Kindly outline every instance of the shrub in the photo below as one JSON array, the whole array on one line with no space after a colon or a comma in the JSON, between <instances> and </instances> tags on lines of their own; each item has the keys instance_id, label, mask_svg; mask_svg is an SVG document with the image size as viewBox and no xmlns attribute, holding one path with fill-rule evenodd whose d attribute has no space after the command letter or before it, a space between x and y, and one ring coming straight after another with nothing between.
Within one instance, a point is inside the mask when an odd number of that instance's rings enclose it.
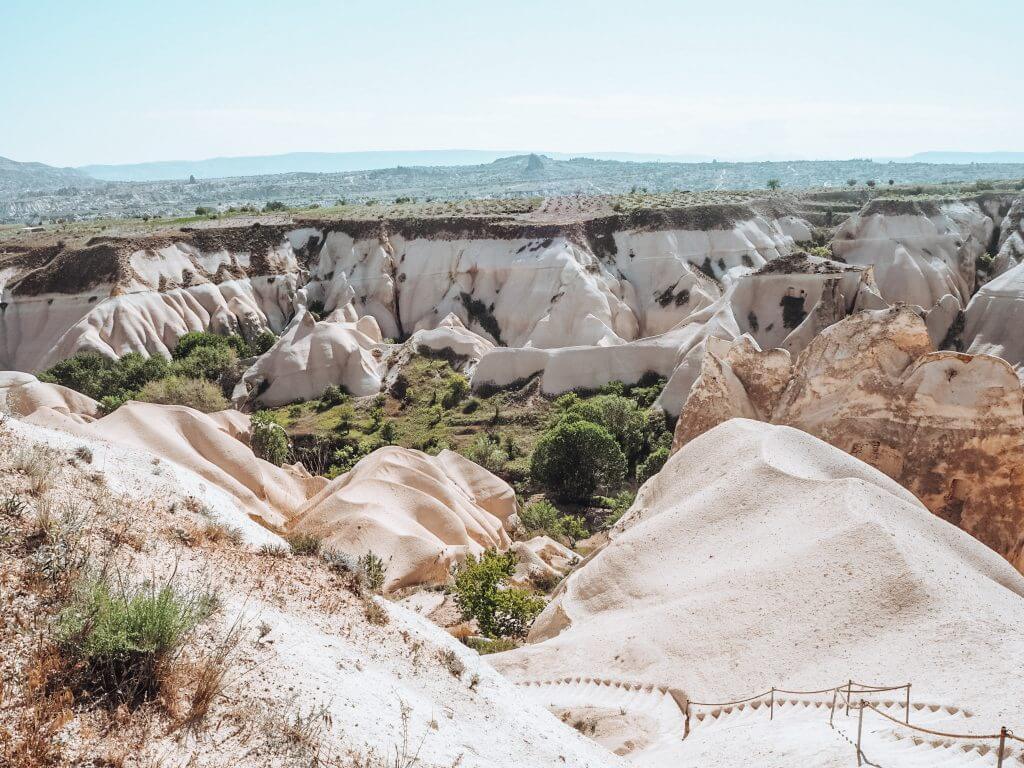
<instances>
[{"instance_id":1,"label":"shrub","mask_svg":"<svg viewBox=\"0 0 1024 768\"><path fill-rule=\"evenodd\" d=\"M616 394L606 394L575 403L566 410L562 417L563 421L588 421L605 428L617 442L629 464L633 463L644 445L647 422L645 414L632 399Z\"/></svg>"},{"instance_id":2,"label":"shrub","mask_svg":"<svg viewBox=\"0 0 1024 768\"><path fill-rule=\"evenodd\" d=\"M582 500L588 498L599 488L616 486L623 479L627 466L622 450L609 432L599 425L584 421L559 423L541 436L531 458L531 476L541 485L548 488L560 498L571 500Z\"/></svg>"},{"instance_id":3,"label":"shrub","mask_svg":"<svg viewBox=\"0 0 1024 768\"><path fill-rule=\"evenodd\" d=\"M325 411L333 407L347 403L349 399L349 395L339 386L335 385L329 385L321 395L316 406L318 411Z\"/></svg>"},{"instance_id":4,"label":"shrub","mask_svg":"<svg viewBox=\"0 0 1024 768\"><path fill-rule=\"evenodd\" d=\"M265 354L277 341L278 337L272 332L268 330L264 330L257 335L253 340L250 346L251 354L257 356Z\"/></svg>"},{"instance_id":5,"label":"shrub","mask_svg":"<svg viewBox=\"0 0 1024 768\"><path fill-rule=\"evenodd\" d=\"M315 556L320 553L322 546L322 538L315 534L303 532L297 532L284 537L294 554L302 556Z\"/></svg>"},{"instance_id":6,"label":"shrub","mask_svg":"<svg viewBox=\"0 0 1024 768\"><path fill-rule=\"evenodd\" d=\"M441 397L441 404L443 408L448 409L454 408L465 399L469 391L469 383L467 379L460 374L452 374L447 377L444 390Z\"/></svg>"},{"instance_id":7,"label":"shrub","mask_svg":"<svg viewBox=\"0 0 1024 768\"><path fill-rule=\"evenodd\" d=\"M258 411L250 417L251 430L250 445L255 455L279 467L287 458L289 446L286 431L274 421L272 415L265 411Z\"/></svg>"},{"instance_id":8,"label":"shrub","mask_svg":"<svg viewBox=\"0 0 1024 768\"><path fill-rule=\"evenodd\" d=\"M286 204L280 201L268 201L264 207L264 211L269 212L282 211L287 210Z\"/></svg>"},{"instance_id":9,"label":"shrub","mask_svg":"<svg viewBox=\"0 0 1024 768\"><path fill-rule=\"evenodd\" d=\"M169 366L168 361L159 355L147 358L137 353L128 353L116 361L94 352L82 352L55 365L39 375L40 380L63 385L97 400L112 398L122 402L130 398L147 383L167 375Z\"/></svg>"},{"instance_id":10,"label":"shrub","mask_svg":"<svg viewBox=\"0 0 1024 768\"><path fill-rule=\"evenodd\" d=\"M204 379L173 375L165 378L149 382L136 394L135 399L144 402L172 405L183 405L205 413L220 411L230 406L217 385Z\"/></svg>"},{"instance_id":11,"label":"shrub","mask_svg":"<svg viewBox=\"0 0 1024 768\"><path fill-rule=\"evenodd\" d=\"M779 179L774 178L768 180L766 184L767 189L772 190L777 190L781 187L781 183Z\"/></svg>"},{"instance_id":12,"label":"shrub","mask_svg":"<svg viewBox=\"0 0 1024 768\"><path fill-rule=\"evenodd\" d=\"M376 555L371 551L369 551L357 560L357 566L368 589L372 591L379 591L384 585L386 578L386 573L387 567L382 558Z\"/></svg>"},{"instance_id":13,"label":"shrub","mask_svg":"<svg viewBox=\"0 0 1024 768\"><path fill-rule=\"evenodd\" d=\"M170 665L179 653L183 640L210 611L213 604L210 594L194 590L181 593L170 583L137 587L111 583L106 577L83 581L73 600L59 616L57 628L58 644L69 661L78 686L88 692L105 696L116 705L134 705L153 698L159 691Z\"/></svg>"},{"instance_id":14,"label":"shrub","mask_svg":"<svg viewBox=\"0 0 1024 768\"><path fill-rule=\"evenodd\" d=\"M652 476L660 471L665 464L669 456L669 447L662 446L657 448L648 455L649 456L637 465L636 474L636 479L638 484L642 484Z\"/></svg>"},{"instance_id":15,"label":"shrub","mask_svg":"<svg viewBox=\"0 0 1024 768\"><path fill-rule=\"evenodd\" d=\"M492 472L499 473L503 470L510 457L502 447L499 439L488 434L479 434L471 444L462 450L463 455L467 458Z\"/></svg>"},{"instance_id":16,"label":"shrub","mask_svg":"<svg viewBox=\"0 0 1024 768\"><path fill-rule=\"evenodd\" d=\"M506 586L514 572L517 561L513 552L499 553L493 550L486 550L479 559L470 555L462 566L456 570L452 592L465 620L475 619L481 631L487 637L516 637L524 635L532 622L545 606L543 599L527 591Z\"/></svg>"},{"instance_id":17,"label":"shrub","mask_svg":"<svg viewBox=\"0 0 1024 768\"><path fill-rule=\"evenodd\" d=\"M209 381L217 381L224 374L234 368L240 358L237 351L225 343L224 345L213 345L199 346L194 349L186 356L175 360L170 367L172 374L195 379L205 379Z\"/></svg>"},{"instance_id":18,"label":"shrub","mask_svg":"<svg viewBox=\"0 0 1024 768\"><path fill-rule=\"evenodd\" d=\"M238 357L248 357L251 353L249 346L241 336L234 334L226 336L204 331L202 332L189 332L180 337L172 353L172 360L181 360L188 357L200 348L229 348L235 351Z\"/></svg>"},{"instance_id":19,"label":"shrub","mask_svg":"<svg viewBox=\"0 0 1024 768\"><path fill-rule=\"evenodd\" d=\"M580 539L589 535L584 519L580 516L564 515L560 512L547 500L542 500L526 506L520 513L520 521L530 534L544 534L556 539L565 538L573 544Z\"/></svg>"}]
</instances>

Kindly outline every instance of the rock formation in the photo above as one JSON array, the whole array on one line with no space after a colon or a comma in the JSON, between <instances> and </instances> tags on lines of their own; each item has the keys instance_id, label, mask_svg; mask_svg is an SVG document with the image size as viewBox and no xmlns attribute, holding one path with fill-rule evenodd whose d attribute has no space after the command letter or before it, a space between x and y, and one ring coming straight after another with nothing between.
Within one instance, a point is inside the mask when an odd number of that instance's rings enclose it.
<instances>
[{"instance_id":1,"label":"rock formation","mask_svg":"<svg viewBox=\"0 0 1024 768\"><path fill-rule=\"evenodd\" d=\"M670 688L695 701L730 701L776 687L807 690L834 686L848 677L882 684L912 681L915 701L955 700L986 724L1022 720L1024 709L1015 691L1024 641L1016 628L1024 619L1024 578L979 542L928 512L909 492L874 468L799 430L735 418L695 439L670 458L665 468L643 486L633 506L612 530L609 543L566 578L533 627L525 647L492 657L499 670L517 682L564 681L560 686L527 687L551 705L563 694L573 718L615 719L628 714L644 693L614 688L614 681ZM645 749L668 749L668 738L653 744L639 730L632 735L632 762L645 764ZM677 710L673 733L676 760L653 764L686 764L687 742L677 741L681 720ZM595 690L594 701L584 701L585 690Z\"/></svg>"},{"instance_id":2,"label":"rock formation","mask_svg":"<svg viewBox=\"0 0 1024 768\"><path fill-rule=\"evenodd\" d=\"M372 317L364 316L353 322L331 321L316 321L310 312L300 308L300 313L269 351L257 359L243 375L233 394L235 403L257 402L266 407L275 407L299 400L309 400L319 398L328 386L336 385L357 396L373 395L380 391L382 371L377 356L382 356L380 331Z\"/></svg>"},{"instance_id":3,"label":"rock formation","mask_svg":"<svg viewBox=\"0 0 1024 768\"><path fill-rule=\"evenodd\" d=\"M924 321L914 309L902 306L893 309L863 312L825 329L791 364L784 349L761 352L748 342L710 345L675 429L675 451L717 424L737 416L793 426L818 437L880 469L916 495L933 512L969 532L1023 569L1024 518L1018 512L1024 500L1024 406L1020 382L1008 364L996 357L934 351Z\"/></svg>"},{"instance_id":4,"label":"rock formation","mask_svg":"<svg viewBox=\"0 0 1024 768\"><path fill-rule=\"evenodd\" d=\"M510 543L505 527L517 510L514 492L508 484L462 456L446 449L435 457L416 451L389 445L362 459L352 470L326 485L297 511L288 524L289 531L313 533L322 537L325 547L360 557L371 551L387 565L385 589L390 590L413 584L446 582L452 566L465 559L466 554L478 555L487 548L507 549Z\"/></svg>"}]
</instances>

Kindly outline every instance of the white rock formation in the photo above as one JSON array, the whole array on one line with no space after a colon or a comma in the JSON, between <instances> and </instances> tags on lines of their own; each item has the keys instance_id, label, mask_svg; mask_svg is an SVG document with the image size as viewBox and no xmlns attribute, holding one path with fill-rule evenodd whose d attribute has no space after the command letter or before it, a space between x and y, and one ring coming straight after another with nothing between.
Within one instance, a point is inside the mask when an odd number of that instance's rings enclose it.
<instances>
[{"instance_id":1,"label":"white rock formation","mask_svg":"<svg viewBox=\"0 0 1024 768\"><path fill-rule=\"evenodd\" d=\"M87 396L65 387L40 381L30 374L13 371L0 371L0 412L7 412L19 416L26 416L42 408L49 408L74 420L87 423L99 415L99 404Z\"/></svg>"},{"instance_id":2,"label":"white rock formation","mask_svg":"<svg viewBox=\"0 0 1024 768\"><path fill-rule=\"evenodd\" d=\"M13 418L0 426L0 499L23 488L23 475L11 465L14 452L38 447L55 465L48 497L61 503L67 498L89 516L88 534L103 552L103 562L123 580L164 580L174 573L175 585L215 585L219 607L185 643L185 653L199 657L214 653L225 637L234 639L226 695L214 697L203 725L183 737L176 717L146 713L146 724L158 726L132 747L129 763L208 767L259 768L292 765L375 765L460 766L464 768L519 768L524 765L575 768L621 768L623 762L561 722L493 670L487 661L433 624L387 600L372 598L386 624L368 622L366 602L346 588L344 579L315 558L269 557L257 549L228 542L185 545L178 533L208 525L211 517L237 527L249 544L281 544L281 540L222 502L215 486L168 462L152 465L152 453L58 432ZM91 729L89 709L69 710L56 747L76 766L104 762L103 755L124 755L123 729ZM32 709L23 705L17 680L5 680L5 734L28 738L35 721L15 717ZM19 633L4 632L0 652L8 666L26 664L32 648ZM28 571L29 548L5 548L4 567L11 572ZM182 674L181 700L193 691L194 679ZM80 447L94 454L83 468ZM133 545L111 534L114 528ZM207 509L198 513L195 499Z\"/></svg>"},{"instance_id":3,"label":"white rock formation","mask_svg":"<svg viewBox=\"0 0 1024 768\"><path fill-rule=\"evenodd\" d=\"M265 328L280 331L292 316L298 275L295 253L287 240L269 235L250 244L247 239L264 237L241 232L232 243L208 243L209 251L182 240L170 243L158 241L137 246L132 241L102 242L80 250L60 253L40 268L8 266L0 271L0 295L6 305L0 319L0 368L30 371L43 369L79 351L95 351L113 358L131 352L169 356L179 337L190 331L239 332L249 339Z\"/></svg>"},{"instance_id":4,"label":"white rock formation","mask_svg":"<svg viewBox=\"0 0 1024 768\"><path fill-rule=\"evenodd\" d=\"M329 483L298 510L288 524L289 530L321 535L325 547L360 557L370 552L382 558L387 567L385 589L390 590L418 583L445 583L453 565L488 548L508 549L510 540L505 527L517 510L514 492L508 484L462 456L447 450L434 457L418 451L392 446L379 449L360 461L352 470Z\"/></svg>"},{"instance_id":5,"label":"white rock formation","mask_svg":"<svg viewBox=\"0 0 1024 768\"><path fill-rule=\"evenodd\" d=\"M839 226L832 241L833 254L838 259L854 265L871 266L882 297L890 303L905 302L929 309L947 294L954 296L964 308L975 288L976 260L985 252L997 224L975 202L874 200Z\"/></svg>"},{"instance_id":6,"label":"white rock formation","mask_svg":"<svg viewBox=\"0 0 1024 768\"><path fill-rule=\"evenodd\" d=\"M1024 423L1024 397L1019 379L1005 362L997 357L934 351L924 322L915 310L905 306L861 313L825 329L792 363L786 350L759 351L751 343L712 344L676 425L675 449L735 415L798 427L873 465L916 494L933 512L968 531L1024 570Z\"/></svg>"},{"instance_id":7,"label":"white rock formation","mask_svg":"<svg viewBox=\"0 0 1024 768\"><path fill-rule=\"evenodd\" d=\"M382 341L380 331L372 317L364 316L354 322L316 321L310 312L300 308L300 313L268 352L261 356L243 375L233 394L234 403L257 402L267 407L275 407L299 400L317 399L329 385L338 385L354 396L372 395L380 391L382 376L381 366L374 352Z\"/></svg>"},{"instance_id":8,"label":"white rock formation","mask_svg":"<svg viewBox=\"0 0 1024 768\"><path fill-rule=\"evenodd\" d=\"M962 337L967 352L974 354L988 354L1000 357L1019 370L1024 360L1024 334L1020 333L1024 319L1024 266L1017 264L982 286L967 306Z\"/></svg>"},{"instance_id":9,"label":"white rock formation","mask_svg":"<svg viewBox=\"0 0 1024 768\"><path fill-rule=\"evenodd\" d=\"M580 561L580 556L563 545L547 536L536 536L528 540L513 542L510 548L516 555L518 559L513 580L518 583L528 584L556 581L570 571Z\"/></svg>"},{"instance_id":10,"label":"white rock formation","mask_svg":"<svg viewBox=\"0 0 1024 768\"><path fill-rule=\"evenodd\" d=\"M593 389L611 381L636 382L650 372L670 379L659 405L673 415L679 412L700 360L707 338L735 339L744 334L769 346L779 346L796 351L802 349L820 330L859 309L885 306L872 284L870 271L803 254L797 254L770 262L755 272L736 267L734 276L727 278L724 295L680 321L674 328L659 335L624 344L600 347L575 346L556 349L496 349L483 357L472 379L473 387L505 386L539 374L543 393L556 394L578 388Z\"/></svg>"},{"instance_id":11,"label":"white rock formation","mask_svg":"<svg viewBox=\"0 0 1024 768\"><path fill-rule=\"evenodd\" d=\"M1024 619L1024 578L979 542L931 514L907 491L877 470L798 430L737 418L701 436L672 456L664 469L643 486L633 507L612 530L609 544L566 578L522 648L492 657L499 670L517 682L564 681L561 686L527 687L541 697L579 693L571 715L611 721L628 714L644 696L601 684L622 681L668 687L695 701L730 701L775 687L808 690L838 685L850 678L880 684L912 683L914 701L945 702L973 710L979 730L1024 719L1024 707L1017 693L1024 638L1016 629ZM675 746L674 761L653 761L658 765L689 765L688 741L678 740L683 719L677 709L670 728L656 744L638 727L625 750L635 764L648 764L650 752ZM827 708L815 727L827 728ZM585 691L594 697L586 708Z\"/></svg>"}]
</instances>

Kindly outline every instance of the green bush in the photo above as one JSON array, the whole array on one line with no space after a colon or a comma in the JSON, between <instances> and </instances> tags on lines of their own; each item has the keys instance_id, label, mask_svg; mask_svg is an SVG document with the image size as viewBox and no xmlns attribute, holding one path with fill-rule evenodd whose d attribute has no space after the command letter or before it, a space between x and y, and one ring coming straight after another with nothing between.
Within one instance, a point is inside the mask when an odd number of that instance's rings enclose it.
<instances>
[{"instance_id":1,"label":"green bush","mask_svg":"<svg viewBox=\"0 0 1024 768\"><path fill-rule=\"evenodd\" d=\"M209 332L201 332L189 332L180 337L172 353L172 359L179 360L186 358L201 348L228 348L233 349L238 357L251 357L251 350L249 346L241 336L234 334L226 336Z\"/></svg>"},{"instance_id":2,"label":"green bush","mask_svg":"<svg viewBox=\"0 0 1024 768\"><path fill-rule=\"evenodd\" d=\"M464 564L456 570L452 592L464 618L476 620L481 632L491 638L524 636L535 618L545 606L545 600L527 591L506 586L514 572L517 561L513 552L499 553L493 550L487 550L478 559L470 555Z\"/></svg>"},{"instance_id":3,"label":"green bush","mask_svg":"<svg viewBox=\"0 0 1024 768\"><path fill-rule=\"evenodd\" d=\"M250 445L255 455L275 465L279 466L286 460L289 448L287 435L284 429L273 419L272 415L264 411L258 411L250 416L251 430Z\"/></svg>"},{"instance_id":4,"label":"green bush","mask_svg":"<svg viewBox=\"0 0 1024 768\"><path fill-rule=\"evenodd\" d=\"M264 354L277 342L278 338L274 333L268 330L264 330L257 335L253 340L250 346L252 355L259 356Z\"/></svg>"},{"instance_id":5,"label":"green bush","mask_svg":"<svg viewBox=\"0 0 1024 768\"><path fill-rule=\"evenodd\" d=\"M58 384L68 387L97 400L106 397L118 398L123 401L129 399L148 382L165 377L169 371L169 362L159 355L147 357L137 353L129 353L118 359L107 358L95 352L82 352L55 365L39 375L40 380Z\"/></svg>"},{"instance_id":6,"label":"green bush","mask_svg":"<svg viewBox=\"0 0 1024 768\"><path fill-rule=\"evenodd\" d=\"M576 402L568 408L561 417L563 421L588 421L605 428L617 442L628 464L632 465L644 446L647 427L646 415L632 399L617 394L607 394Z\"/></svg>"},{"instance_id":7,"label":"green bush","mask_svg":"<svg viewBox=\"0 0 1024 768\"><path fill-rule=\"evenodd\" d=\"M72 666L72 671L80 687L90 692L106 696L115 704L133 705L155 697L185 638L212 609L214 601L208 593L196 591L180 592L171 584L136 587L112 583L103 577L87 580L79 585L74 598L59 616L57 626L58 645Z\"/></svg>"},{"instance_id":8,"label":"green bush","mask_svg":"<svg viewBox=\"0 0 1024 768\"><path fill-rule=\"evenodd\" d=\"M441 404L444 409L450 409L455 407L465 399L469 392L469 383L467 379L460 374L451 374L447 378L443 392L441 396Z\"/></svg>"},{"instance_id":9,"label":"green bush","mask_svg":"<svg viewBox=\"0 0 1024 768\"><path fill-rule=\"evenodd\" d=\"M239 360L239 355L235 349L226 345L209 345L196 347L184 357L176 359L171 363L170 369L172 374L193 379L204 379L208 381L217 381L227 372L233 369Z\"/></svg>"},{"instance_id":10,"label":"green bush","mask_svg":"<svg viewBox=\"0 0 1024 768\"><path fill-rule=\"evenodd\" d=\"M638 484L642 484L651 477L662 469L669 457L669 447L662 446L657 448L645 459L637 465L636 474L636 479Z\"/></svg>"},{"instance_id":11,"label":"green bush","mask_svg":"<svg viewBox=\"0 0 1024 768\"><path fill-rule=\"evenodd\" d=\"M544 433L538 442L531 458L531 474L535 481L555 493L557 497L568 500L586 500L599 488L617 486L625 475L627 466L625 457L617 442L605 428L587 421L563 421Z\"/></svg>"},{"instance_id":12,"label":"green bush","mask_svg":"<svg viewBox=\"0 0 1024 768\"><path fill-rule=\"evenodd\" d=\"M555 539L568 539L571 544L589 535L584 519L580 516L570 515L564 515L546 499L526 505L519 513L520 521L529 534L534 535L543 534Z\"/></svg>"},{"instance_id":13,"label":"green bush","mask_svg":"<svg viewBox=\"0 0 1024 768\"><path fill-rule=\"evenodd\" d=\"M357 560L357 567L367 588L375 592L383 588L386 580L386 575L387 567L382 558L376 555L371 551L369 551Z\"/></svg>"},{"instance_id":14,"label":"green bush","mask_svg":"<svg viewBox=\"0 0 1024 768\"><path fill-rule=\"evenodd\" d=\"M502 472L510 458L506 450L502 447L500 439L488 434L479 434L470 445L462 449L461 453L467 458L494 473Z\"/></svg>"},{"instance_id":15,"label":"green bush","mask_svg":"<svg viewBox=\"0 0 1024 768\"><path fill-rule=\"evenodd\" d=\"M324 391L320 397L316 407L318 411L326 411L333 407L347 403L349 399L349 396L342 387L335 385L330 385Z\"/></svg>"},{"instance_id":16,"label":"green bush","mask_svg":"<svg viewBox=\"0 0 1024 768\"><path fill-rule=\"evenodd\" d=\"M172 405L183 405L205 413L210 413L226 409L229 405L218 386L204 379L188 378L175 375L147 383L136 395L135 399L144 402Z\"/></svg>"}]
</instances>

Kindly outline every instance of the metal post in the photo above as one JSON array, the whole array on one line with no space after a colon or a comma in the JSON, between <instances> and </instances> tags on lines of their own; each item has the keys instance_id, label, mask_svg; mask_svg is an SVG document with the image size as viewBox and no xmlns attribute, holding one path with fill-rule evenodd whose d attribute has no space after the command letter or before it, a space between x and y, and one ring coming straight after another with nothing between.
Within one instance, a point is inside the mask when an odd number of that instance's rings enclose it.
<instances>
[{"instance_id":1,"label":"metal post","mask_svg":"<svg viewBox=\"0 0 1024 768\"><path fill-rule=\"evenodd\" d=\"M911 685L909 682L906 686L905 723L909 724L910 704L910 693Z\"/></svg>"},{"instance_id":2,"label":"metal post","mask_svg":"<svg viewBox=\"0 0 1024 768\"><path fill-rule=\"evenodd\" d=\"M846 716L849 716L850 700L852 693L852 678L848 683L848 687L846 699Z\"/></svg>"},{"instance_id":3,"label":"metal post","mask_svg":"<svg viewBox=\"0 0 1024 768\"><path fill-rule=\"evenodd\" d=\"M835 706L838 690L836 688L833 692L833 697L830 708L830 714L829 723L830 727L833 727L833 721Z\"/></svg>"},{"instance_id":4,"label":"metal post","mask_svg":"<svg viewBox=\"0 0 1024 768\"><path fill-rule=\"evenodd\" d=\"M864 703L862 699L859 708L859 714L857 738L857 758L858 766L861 765L862 752L861 751L861 740L863 719Z\"/></svg>"},{"instance_id":5,"label":"metal post","mask_svg":"<svg viewBox=\"0 0 1024 768\"><path fill-rule=\"evenodd\" d=\"M685 707L684 737L684 739L688 737L690 729L690 703L691 702L687 701Z\"/></svg>"},{"instance_id":6,"label":"metal post","mask_svg":"<svg viewBox=\"0 0 1024 768\"><path fill-rule=\"evenodd\" d=\"M775 690L772 686L770 697L770 721L773 720L774 708L774 696Z\"/></svg>"},{"instance_id":7,"label":"metal post","mask_svg":"<svg viewBox=\"0 0 1024 768\"><path fill-rule=\"evenodd\" d=\"M1007 729L1004 725L1000 730L1000 737L997 755L997 768L1002 768L1005 742L1007 733Z\"/></svg>"}]
</instances>

